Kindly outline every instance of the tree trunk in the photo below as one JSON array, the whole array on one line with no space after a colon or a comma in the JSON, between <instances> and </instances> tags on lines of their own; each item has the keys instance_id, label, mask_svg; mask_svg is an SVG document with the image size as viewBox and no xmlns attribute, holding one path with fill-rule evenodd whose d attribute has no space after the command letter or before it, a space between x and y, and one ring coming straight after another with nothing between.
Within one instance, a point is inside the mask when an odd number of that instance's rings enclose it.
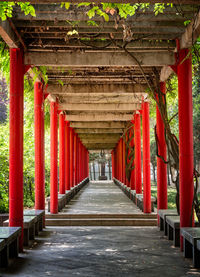
<instances>
[{"instance_id":1,"label":"tree trunk","mask_svg":"<svg viewBox=\"0 0 200 277\"><path fill-rule=\"evenodd\" d=\"M168 182L168 186L172 185L171 184L170 179L170 173L169 164L167 167L167 174Z\"/></svg>"},{"instance_id":2,"label":"tree trunk","mask_svg":"<svg viewBox=\"0 0 200 277\"><path fill-rule=\"evenodd\" d=\"M90 178L92 181L92 170L91 163L89 164L90 174Z\"/></svg>"},{"instance_id":3,"label":"tree trunk","mask_svg":"<svg viewBox=\"0 0 200 277\"><path fill-rule=\"evenodd\" d=\"M156 182L156 175L155 171L155 167L152 163L153 171L153 181Z\"/></svg>"}]
</instances>

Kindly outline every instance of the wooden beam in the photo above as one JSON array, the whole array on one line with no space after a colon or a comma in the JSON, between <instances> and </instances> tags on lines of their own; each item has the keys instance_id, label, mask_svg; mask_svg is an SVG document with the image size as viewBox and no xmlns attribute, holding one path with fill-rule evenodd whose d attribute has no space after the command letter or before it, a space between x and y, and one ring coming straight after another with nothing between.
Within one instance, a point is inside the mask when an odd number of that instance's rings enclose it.
<instances>
[{"instance_id":1,"label":"wooden beam","mask_svg":"<svg viewBox=\"0 0 200 277\"><path fill-rule=\"evenodd\" d=\"M19 40L14 32L11 27L8 20L2 21L0 19L0 35L5 42L8 46L10 48L17 48L21 45L20 44Z\"/></svg>"},{"instance_id":2,"label":"wooden beam","mask_svg":"<svg viewBox=\"0 0 200 277\"><path fill-rule=\"evenodd\" d=\"M101 134L99 135L104 134L121 134L123 133L123 129L117 128L103 128L99 129L93 128L75 128L75 132L79 134Z\"/></svg>"},{"instance_id":3,"label":"wooden beam","mask_svg":"<svg viewBox=\"0 0 200 277\"><path fill-rule=\"evenodd\" d=\"M40 52L30 52L30 51L25 54L25 64L39 66L99 66L137 66L135 60L125 53L117 53L113 52L105 53L98 53L93 52L87 53L72 53L56 52L58 53L50 52L45 52L45 54ZM134 52L134 55L142 66L154 66L173 65L175 62L174 52L148 53L138 53Z\"/></svg>"},{"instance_id":4,"label":"wooden beam","mask_svg":"<svg viewBox=\"0 0 200 277\"><path fill-rule=\"evenodd\" d=\"M100 111L121 112L132 112L136 110L140 110L141 109L141 105L140 103L126 104L115 104L111 103L111 104L106 103L90 104L86 104L78 103L80 104L75 103L77 104L59 104L58 106L58 110L67 111L91 111L95 112L96 111Z\"/></svg>"},{"instance_id":5,"label":"wooden beam","mask_svg":"<svg viewBox=\"0 0 200 277\"><path fill-rule=\"evenodd\" d=\"M180 40L180 48L182 49L186 48L190 48L196 41L196 40L200 35L200 10L198 13L188 26L186 29L185 33L182 36Z\"/></svg>"},{"instance_id":6,"label":"wooden beam","mask_svg":"<svg viewBox=\"0 0 200 277\"><path fill-rule=\"evenodd\" d=\"M122 114L118 113L84 113L79 112L78 114L70 114L66 115L66 120L71 121L83 121L87 122L88 121L129 121L133 119L133 113Z\"/></svg>"},{"instance_id":7,"label":"wooden beam","mask_svg":"<svg viewBox=\"0 0 200 277\"><path fill-rule=\"evenodd\" d=\"M87 140L93 139L94 140L99 139L104 140L104 138L106 142L107 138L109 140L118 140L120 136L120 134L89 134L81 133L83 134L79 134L79 136L82 141Z\"/></svg>"},{"instance_id":8,"label":"wooden beam","mask_svg":"<svg viewBox=\"0 0 200 277\"><path fill-rule=\"evenodd\" d=\"M125 93L121 94L112 92L114 93L85 93L83 98L83 94L81 93L72 94L72 93L63 94L62 96L65 103L71 104L86 103L84 104L90 103L88 104L107 103L128 103L132 104L135 103L140 102L143 96L145 97L145 93L137 93L131 94Z\"/></svg>"},{"instance_id":9,"label":"wooden beam","mask_svg":"<svg viewBox=\"0 0 200 277\"><path fill-rule=\"evenodd\" d=\"M89 129L100 129L104 128L109 129L115 128L116 129L122 129L126 128L126 122L116 122L110 121L88 122L82 122L78 121L80 122L70 122L70 126L74 128ZM68 120L68 116L66 116L66 120Z\"/></svg>"},{"instance_id":10,"label":"wooden beam","mask_svg":"<svg viewBox=\"0 0 200 277\"><path fill-rule=\"evenodd\" d=\"M89 150L94 150L99 149L97 150L110 149L110 150L113 149L116 145L116 143L84 143L85 147Z\"/></svg>"},{"instance_id":11,"label":"wooden beam","mask_svg":"<svg viewBox=\"0 0 200 277\"><path fill-rule=\"evenodd\" d=\"M143 93L148 89L147 85L137 84L127 84L129 85L123 84L124 85L120 84L119 85L113 84L85 84L81 85L77 84L70 85L65 85L63 86L59 84L55 85L56 84L49 84L47 88L47 93L54 94L73 94L80 93L78 94L87 93L94 94L103 93L112 93L110 92L117 93L132 93L130 94L137 93Z\"/></svg>"},{"instance_id":12,"label":"wooden beam","mask_svg":"<svg viewBox=\"0 0 200 277\"><path fill-rule=\"evenodd\" d=\"M55 3L55 0L17 0L14 2L29 2L32 4L40 4ZM126 3L130 3L130 0L104 0L104 3L121 3L125 4ZM159 4L160 3L163 3L168 4L166 3L180 4L180 0L159 0ZM194 5L197 4L197 0L181 0L181 4L190 4ZM82 0L69 0L68 2L75 4L78 3L82 3ZM93 3L99 4L102 3L102 0L93 0ZM131 0L131 2L132 4L137 3L140 1L136 0ZM158 2L158 0L151 0L151 5ZM149 3L150 1L148 0L142 0L141 2L144 3ZM61 3L64 1L62 0L56 0L56 3ZM7 0L7 2L11 2L13 0ZM85 2L91 2L87 0L86 0Z\"/></svg>"}]
</instances>

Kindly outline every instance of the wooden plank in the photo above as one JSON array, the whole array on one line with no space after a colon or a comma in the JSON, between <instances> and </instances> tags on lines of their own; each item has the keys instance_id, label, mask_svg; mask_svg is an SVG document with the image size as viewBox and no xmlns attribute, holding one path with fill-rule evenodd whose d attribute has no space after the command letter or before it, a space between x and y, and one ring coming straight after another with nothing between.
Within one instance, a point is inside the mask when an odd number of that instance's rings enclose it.
<instances>
[{"instance_id":1,"label":"wooden plank","mask_svg":"<svg viewBox=\"0 0 200 277\"><path fill-rule=\"evenodd\" d=\"M123 129L117 128L103 128L99 129L93 128L76 128L74 129L76 133L81 134L116 134L114 133L118 134L122 134L123 133Z\"/></svg>"},{"instance_id":2,"label":"wooden plank","mask_svg":"<svg viewBox=\"0 0 200 277\"><path fill-rule=\"evenodd\" d=\"M117 142L120 137L119 135L119 137L115 139L109 138L104 139L100 137L98 138L93 139L93 138L84 139L80 138L83 144L87 144L91 143L95 144L96 143L100 143L104 144L109 143L109 144L114 143L112 144L116 143L117 143Z\"/></svg>"},{"instance_id":3,"label":"wooden plank","mask_svg":"<svg viewBox=\"0 0 200 277\"><path fill-rule=\"evenodd\" d=\"M0 35L5 42L8 46L10 48L17 48L21 45L20 44L19 40L14 32L10 26L9 22L7 21L9 20L1 21L0 19Z\"/></svg>"},{"instance_id":4,"label":"wooden plank","mask_svg":"<svg viewBox=\"0 0 200 277\"><path fill-rule=\"evenodd\" d=\"M77 84L71 85L65 85L63 86L59 84L55 85L56 84L49 84L47 88L47 93L54 94L71 94L80 93L78 94L87 93L94 94L103 93L112 93L110 92L117 93L132 93L130 94L137 93L144 93L147 89L147 85L137 84L127 84L129 85L123 84L116 85L114 84L87 84L81 85Z\"/></svg>"},{"instance_id":5,"label":"wooden plank","mask_svg":"<svg viewBox=\"0 0 200 277\"><path fill-rule=\"evenodd\" d=\"M104 140L104 138L106 142L107 138L109 140L118 140L120 138L120 134L86 134L82 133L84 134L79 134L79 138L83 141L92 139L93 140L99 139Z\"/></svg>"},{"instance_id":6,"label":"wooden plank","mask_svg":"<svg viewBox=\"0 0 200 277\"><path fill-rule=\"evenodd\" d=\"M82 122L78 121L80 122L70 122L70 126L74 128L91 129L95 129L93 128L97 129L95 130L103 128L110 129L114 128L117 129L126 128L126 122L116 122L110 121L88 122ZM67 120L68 116L67 115L65 119Z\"/></svg>"},{"instance_id":7,"label":"wooden plank","mask_svg":"<svg viewBox=\"0 0 200 277\"><path fill-rule=\"evenodd\" d=\"M69 93L71 94L63 95L63 99L66 103L70 104L87 103L91 104L104 103L130 103L132 104L141 101L141 100L144 95L145 98L145 94L141 93L137 93L131 94L125 93L121 94L117 93L98 93L89 93L84 94L84 96L80 93L73 94Z\"/></svg>"},{"instance_id":8,"label":"wooden plank","mask_svg":"<svg viewBox=\"0 0 200 277\"><path fill-rule=\"evenodd\" d=\"M180 48L182 49L191 47L195 42L196 40L200 35L200 10L198 13L188 26L186 29L185 33L182 36L180 40Z\"/></svg>"},{"instance_id":9,"label":"wooden plank","mask_svg":"<svg viewBox=\"0 0 200 277\"><path fill-rule=\"evenodd\" d=\"M66 115L66 120L71 121L86 121L84 122L91 121L89 122L94 121L129 121L133 119L133 113L124 114L116 113L81 113L81 112L77 114L70 114Z\"/></svg>"},{"instance_id":10,"label":"wooden plank","mask_svg":"<svg viewBox=\"0 0 200 277\"><path fill-rule=\"evenodd\" d=\"M98 103L94 105L93 102L91 105L90 103L84 104L80 103L70 104L59 104L58 106L58 110L67 111L93 111L93 112L97 111L124 112L130 112L141 109L141 104L140 104L142 99L140 99L140 103L122 104L120 103L116 104L110 103L112 104L104 103Z\"/></svg>"},{"instance_id":11,"label":"wooden plank","mask_svg":"<svg viewBox=\"0 0 200 277\"><path fill-rule=\"evenodd\" d=\"M161 70L160 76L160 80L161 82L165 82L170 76L173 72L172 68L169 66L163 66L163 68Z\"/></svg>"},{"instance_id":12,"label":"wooden plank","mask_svg":"<svg viewBox=\"0 0 200 277\"><path fill-rule=\"evenodd\" d=\"M98 53L93 52L87 53L69 53L59 52L55 53L51 52L45 52L45 54L40 52L30 52L30 51L25 54L25 64L29 65L42 66L102 66L137 66L135 60L125 53ZM174 52L150 53L138 53L134 52L134 55L140 63L141 65L146 66L154 66L173 65L175 62Z\"/></svg>"},{"instance_id":13,"label":"wooden plank","mask_svg":"<svg viewBox=\"0 0 200 277\"><path fill-rule=\"evenodd\" d=\"M90 150L94 150L99 149L97 150L106 149L110 149L110 150L114 148L115 147L117 143L86 143L84 144L87 149Z\"/></svg>"}]
</instances>

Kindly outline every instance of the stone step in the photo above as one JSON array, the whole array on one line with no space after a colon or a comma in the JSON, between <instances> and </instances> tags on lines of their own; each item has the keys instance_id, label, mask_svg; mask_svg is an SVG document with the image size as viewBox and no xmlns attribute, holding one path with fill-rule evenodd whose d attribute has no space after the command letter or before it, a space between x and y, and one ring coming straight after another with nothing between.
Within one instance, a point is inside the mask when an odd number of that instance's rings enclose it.
<instances>
[{"instance_id":1,"label":"stone step","mask_svg":"<svg viewBox=\"0 0 200 277\"><path fill-rule=\"evenodd\" d=\"M157 214L153 213L149 214L140 213L136 214L99 214L101 213L95 214L71 214L63 213L59 213L57 214L46 214L46 219L95 219L108 218L112 218L130 219L138 219L136 218L145 219L157 219Z\"/></svg>"},{"instance_id":2,"label":"stone step","mask_svg":"<svg viewBox=\"0 0 200 277\"><path fill-rule=\"evenodd\" d=\"M53 219L46 219L46 226L157 226L157 220L155 219L147 219L143 218L129 219L120 218L116 219L112 218L102 218L82 219L79 218L75 219L60 219L55 218Z\"/></svg>"}]
</instances>

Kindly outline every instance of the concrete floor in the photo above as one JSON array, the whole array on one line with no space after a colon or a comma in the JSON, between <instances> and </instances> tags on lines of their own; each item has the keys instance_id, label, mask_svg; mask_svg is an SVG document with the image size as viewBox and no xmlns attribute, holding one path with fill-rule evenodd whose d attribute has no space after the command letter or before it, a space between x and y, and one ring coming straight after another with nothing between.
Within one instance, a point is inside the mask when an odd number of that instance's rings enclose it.
<instances>
[{"instance_id":1,"label":"concrete floor","mask_svg":"<svg viewBox=\"0 0 200 277\"><path fill-rule=\"evenodd\" d=\"M73 213L79 214L83 214L112 213L128 213L132 214L141 212L125 194L111 181L92 181L81 190L70 202L65 208L65 212L75 214Z\"/></svg>"},{"instance_id":2,"label":"concrete floor","mask_svg":"<svg viewBox=\"0 0 200 277\"><path fill-rule=\"evenodd\" d=\"M34 243L32 248L26 249L12 265L8 268L0 271L0 277L15 276L25 277L36 276L41 277L45 276L66 277L77 276L90 277L103 276L101 277L141 276L154 277L159 276L200 276L200 271L193 269L191 260L185 259L179 249L172 246L172 243L162 236L164 234L159 231L157 227L49 227L44 230ZM85 187L67 208L67 211L71 213L96 213L100 212L111 213L128 213L139 212L129 199L112 183L103 183L97 182Z\"/></svg>"}]
</instances>

